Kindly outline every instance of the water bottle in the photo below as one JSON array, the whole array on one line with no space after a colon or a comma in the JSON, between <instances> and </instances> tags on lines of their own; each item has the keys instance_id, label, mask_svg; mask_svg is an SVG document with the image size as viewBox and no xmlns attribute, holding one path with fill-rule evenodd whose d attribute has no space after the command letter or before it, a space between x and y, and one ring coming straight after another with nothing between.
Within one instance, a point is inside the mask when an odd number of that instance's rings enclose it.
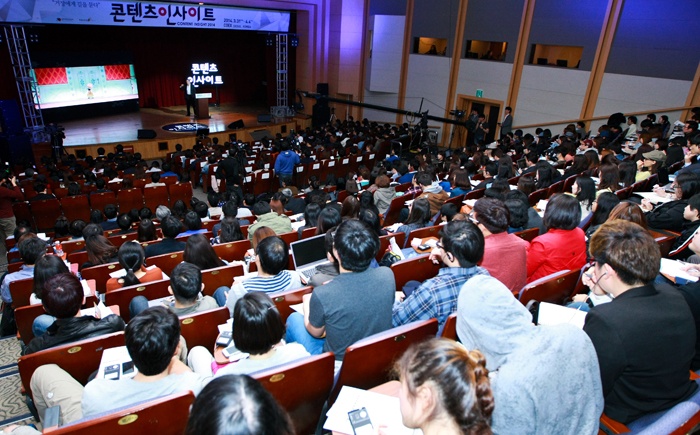
<instances>
[{"instance_id":1,"label":"water bottle","mask_svg":"<svg viewBox=\"0 0 700 435\"><path fill-rule=\"evenodd\" d=\"M62 257L64 253L62 247L61 243L60 241L56 241L55 244L54 249L57 256Z\"/></svg>"}]
</instances>

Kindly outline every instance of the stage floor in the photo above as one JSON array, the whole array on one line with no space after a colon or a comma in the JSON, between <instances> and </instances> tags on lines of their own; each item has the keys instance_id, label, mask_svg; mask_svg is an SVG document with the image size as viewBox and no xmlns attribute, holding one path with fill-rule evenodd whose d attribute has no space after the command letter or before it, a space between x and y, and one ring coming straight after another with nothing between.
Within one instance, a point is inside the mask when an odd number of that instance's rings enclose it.
<instances>
[{"instance_id":1,"label":"stage floor","mask_svg":"<svg viewBox=\"0 0 700 435\"><path fill-rule=\"evenodd\" d=\"M272 123L258 123L257 114L269 114L269 107L252 105L244 106L227 103L217 107L209 106L210 119L197 119L186 116L186 106L176 106L155 109L141 108L138 112L78 120L61 123L65 128L64 146L69 147L90 145L111 144L134 141L138 140L137 135L139 129L153 129L157 135L155 140L171 140L180 137L193 136L195 132L174 132L163 130L163 126L169 124L195 122L208 125L211 133L226 131L230 123L242 119L246 128L266 127L276 123L287 122L293 118L274 118Z\"/></svg>"}]
</instances>

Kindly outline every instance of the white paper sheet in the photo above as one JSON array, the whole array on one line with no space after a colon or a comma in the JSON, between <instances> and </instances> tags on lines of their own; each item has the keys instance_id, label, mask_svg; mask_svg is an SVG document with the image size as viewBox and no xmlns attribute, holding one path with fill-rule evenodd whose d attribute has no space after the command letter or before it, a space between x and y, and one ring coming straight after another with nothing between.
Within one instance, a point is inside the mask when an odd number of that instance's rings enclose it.
<instances>
[{"instance_id":1,"label":"white paper sheet","mask_svg":"<svg viewBox=\"0 0 700 435\"><path fill-rule=\"evenodd\" d=\"M681 278L693 282L697 282L699 278L689 274L685 271L680 268L689 264L684 262L662 258L661 261L660 273L669 275L677 278Z\"/></svg>"},{"instance_id":2,"label":"white paper sheet","mask_svg":"<svg viewBox=\"0 0 700 435\"><path fill-rule=\"evenodd\" d=\"M324 429L351 435L354 433L347 413L360 408L366 408L373 426L386 425L389 433L393 435L419 435L423 432L419 429L410 429L403 426L398 398L350 387L343 386L335 403L327 413L327 418Z\"/></svg>"},{"instance_id":3,"label":"white paper sheet","mask_svg":"<svg viewBox=\"0 0 700 435\"><path fill-rule=\"evenodd\" d=\"M558 305L545 302L540 302L538 310L538 324L551 326L565 323L569 323L583 329L587 312Z\"/></svg>"},{"instance_id":4,"label":"white paper sheet","mask_svg":"<svg viewBox=\"0 0 700 435\"><path fill-rule=\"evenodd\" d=\"M125 375L123 373L123 368L122 364L133 361L132 360L125 345L119 347L104 349L96 378L103 379L105 367L116 364L120 364L120 375L119 379L124 379L133 378L138 373L138 369L134 366L133 372Z\"/></svg>"}]
</instances>

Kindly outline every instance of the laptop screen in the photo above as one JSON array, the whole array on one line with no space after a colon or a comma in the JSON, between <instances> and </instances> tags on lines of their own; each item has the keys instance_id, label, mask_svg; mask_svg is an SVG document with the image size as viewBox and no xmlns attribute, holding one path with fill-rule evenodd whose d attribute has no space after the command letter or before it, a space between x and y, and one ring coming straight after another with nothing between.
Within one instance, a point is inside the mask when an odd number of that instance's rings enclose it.
<instances>
[{"instance_id":1,"label":"laptop screen","mask_svg":"<svg viewBox=\"0 0 700 435\"><path fill-rule=\"evenodd\" d=\"M325 234L321 235L291 243L290 247L292 251L293 259L295 264L295 268L301 268L309 264L326 259L325 244Z\"/></svg>"}]
</instances>

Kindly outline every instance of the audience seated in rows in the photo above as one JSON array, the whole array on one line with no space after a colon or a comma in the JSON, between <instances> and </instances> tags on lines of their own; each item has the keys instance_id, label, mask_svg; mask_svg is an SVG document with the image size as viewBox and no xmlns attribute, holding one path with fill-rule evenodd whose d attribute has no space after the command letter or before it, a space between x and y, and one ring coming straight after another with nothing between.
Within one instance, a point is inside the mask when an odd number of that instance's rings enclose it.
<instances>
[{"instance_id":1,"label":"audience seated in rows","mask_svg":"<svg viewBox=\"0 0 700 435\"><path fill-rule=\"evenodd\" d=\"M170 253L182 251L184 250L186 243L175 239L181 231L182 227L182 221L171 215L164 218L161 222L161 228L164 238L158 243L154 244L150 244L144 248L144 253L147 258Z\"/></svg>"},{"instance_id":2,"label":"audience seated in rows","mask_svg":"<svg viewBox=\"0 0 700 435\"><path fill-rule=\"evenodd\" d=\"M0 324L0 335L4 336L13 334L16 329L14 322L14 308L12 304L12 299L9 287L11 282L21 280L34 278L34 267L37 261L41 259L46 253L46 243L31 233L28 233L28 238L24 239L19 245L19 251L21 259L24 263L17 272L8 273L4 277L0 286L0 290L3 306L2 320Z\"/></svg>"},{"instance_id":3,"label":"audience seated in rows","mask_svg":"<svg viewBox=\"0 0 700 435\"><path fill-rule=\"evenodd\" d=\"M237 349L249 355L235 364L229 364L212 373L212 365L214 358L206 348L199 346L192 348L188 355L188 364L196 372L208 377L213 376L218 378L225 375L248 374L284 364L310 355L300 343L292 343L286 344L283 339L285 332L285 326L275 305L268 295L262 292L253 291L247 293L236 301L233 313L233 322L232 337Z\"/></svg>"},{"instance_id":4,"label":"audience seated in rows","mask_svg":"<svg viewBox=\"0 0 700 435\"><path fill-rule=\"evenodd\" d=\"M140 244L134 241L127 241L119 247L118 256L119 264L124 277L118 278L111 277L106 284L106 291L112 291L120 288L163 279L168 279L159 268L154 266L147 268L145 266L145 258L144 251Z\"/></svg>"},{"instance_id":5,"label":"audience seated in rows","mask_svg":"<svg viewBox=\"0 0 700 435\"><path fill-rule=\"evenodd\" d=\"M170 284L168 288L169 293L173 296L172 300L164 300L163 304L177 315L181 316L217 308L219 307L215 299L210 296L202 296L201 292L203 291L205 286L202 282L202 276L201 269L195 265L187 262L182 262L173 269L170 278ZM146 310L149 306L148 300L143 296L136 296L131 301L129 307L131 318Z\"/></svg>"},{"instance_id":6,"label":"audience seated in rows","mask_svg":"<svg viewBox=\"0 0 700 435\"><path fill-rule=\"evenodd\" d=\"M248 238L252 240L253 233L258 227L265 226L270 228L277 234L283 234L292 231L291 220L284 214L281 215L274 212L271 208L270 203L261 201L255 203L253 212L257 217L256 222L250 225L248 231Z\"/></svg>"},{"instance_id":7,"label":"audience seated in rows","mask_svg":"<svg viewBox=\"0 0 700 435\"><path fill-rule=\"evenodd\" d=\"M56 319L47 329L45 334L35 337L23 350L22 355L28 355L49 348L101 335L124 330L125 324L121 317L112 314L102 319L98 317L81 315L81 308L85 300L84 291L79 279L71 273L61 273L54 276L45 282L41 301L47 313Z\"/></svg>"},{"instance_id":8,"label":"audience seated in rows","mask_svg":"<svg viewBox=\"0 0 700 435\"><path fill-rule=\"evenodd\" d=\"M247 277L237 277L230 288L224 287L217 289L214 296L221 306L227 306L233 315L236 301L248 292L257 291L268 293L273 293L296 289L302 287L301 277L295 270L287 270L289 265L289 258L288 247L284 241L278 237L272 236L261 240L255 249L255 262L258 270L257 276Z\"/></svg>"},{"instance_id":9,"label":"audience seated in rows","mask_svg":"<svg viewBox=\"0 0 700 435\"><path fill-rule=\"evenodd\" d=\"M595 349L587 335L577 327L567 324L552 326L534 326L531 313L512 295L511 291L496 279L486 275L479 275L466 282L459 293L457 313L457 332L460 342L468 349L478 349L486 359L486 369L498 372L491 385L495 404L491 424L494 433L505 434L542 433L555 434L597 434L599 418L603 409L603 397L599 369Z\"/></svg>"},{"instance_id":10,"label":"audience seated in rows","mask_svg":"<svg viewBox=\"0 0 700 435\"><path fill-rule=\"evenodd\" d=\"M527 251L529 244L520 238L507 232L510 218L508 208L498 199L485 197L478 200L474 206L472 214L472 219L484 235L485 243L483 258L480 262L480 266L488 270L489 274L507 286L512 292L518 292L525 286L527 279ZM503 255L507 255L509 261L503 261Z\"/></svg>"},{"instance_id":11,"label":"audience seated in rows","mask_svg":"<svg viewBox=\"0 0 700 435\"><path fill-rule=\"evenodd\" d=\"M46 409L59 405L62 425L136 403L187 390L191 391L197 396L209 379L194 373L177 358L180 348L180 322L176 314L164 307L153 307L146 310L131 320L125 328L126 347L138 372L132 379L124 378L117 380L97 378L83 386L55 364L43 365L36 370L31 380L31 389L40 418L43 422Z\"/></svg>"},{"instance_id":12,"label":"audience seated in rows","mask_svg":"<svg viewBox=\"0 0 700 435\"><path fill-rule=\"evenodd\" d=\"M695 354L696 336L693 316L683 296L666 284L653 284L659 272L660 252L651 234L636 224L621 220L615 220L602 225L590 239L590 253L595 260L594 265L584 276L584 283L597 295L609 294L612 298L611 302L594 306L586 317L584 329L594 345L598 358L605 402L605 415L625 425L647 414L667 409L688 398L696 392L697 384L688 377Z\"/></svg>"},{"instance_id":13,"label":"audience seated in rows","mask_svg":"<svg viewBox=\"0 0 700 435\"><path fill-rule=\"evenodd\" d=\"M556 272L564 270L574 270L583 267L586 262L586 245L584 233L579 227L581 208L575 197L563 194L555 194L549 200L544 217L544 224L550 231L535 238L531 243L527 253L527 283L532 282Z\"/></svg>"},{"instance_id":14,"label":"audience seated in rows","mask_svg":"<svg viewBox=\"0 0 700 435\"><path fill-rule=\"evenodd\" d=\"M231 433L232 428L236 434L261 434L294 435L294 431L291 420L285 411L259 382L247 376L231 375L215 379L208 383L197 397L191 409L185 435L218 434Z\"/></svg>"},{"instance_id":15,"label":"audience seated in rows","mask_svg":"<svg viewBox=\"0 0 700 435\"><path fill-rule=\"evenodd\" d=\"M300 342L313 356L329 350L333 352L337 360L342 360L347 347L361 339L373 334L392 328L391 311L394 300L395 283L392 271L386 267L370 268L370 264L376 255L379 248L379 239L365 223L355 220L346 220L339 225L335 233L334 240L333 253L339 264L340 275L328 283L314 289L312 293L303 297L304 314L292 313L287 320L287 342Z\"/></svg>"},{"instance_id":16,"label":"audience seated in rows","mask_svg":"<svg viewBox=\"0 0 700 435\"><path fill-rule=\"evenodd\" d=\"M44 285L50 278L59 274L70 273L70 271L63 260L59 256L48 254L40 258L35 264L32 288L33 292L30 296L30 305L42 304L42 299L44 292ZM40 314L34 321L32 327L33 336L38 337L45 333L57 318L49 314Z\"/></svg>"},{"instance_id":17,"label":"audience seated in rows","mask_svg":"<svg viewBox=\"0 0 700 435\"><path fill-rule=\"evenodd\" d=\"M400 303L394 304L392 312L392 323L394 327L404 325L415 321L436 318L442 327L450 314L456 311L458 294L464 283L476 276L490 274L485 268L477 266L484 254L484 237L481 231L471 222L461 221L454 221L445 225L439 233L440 241L436 248L431 251L429 258L435 263L442 262L447 266L439 270L438 276L427 280L414 290Z\"/></svg>"}]
</instances>

